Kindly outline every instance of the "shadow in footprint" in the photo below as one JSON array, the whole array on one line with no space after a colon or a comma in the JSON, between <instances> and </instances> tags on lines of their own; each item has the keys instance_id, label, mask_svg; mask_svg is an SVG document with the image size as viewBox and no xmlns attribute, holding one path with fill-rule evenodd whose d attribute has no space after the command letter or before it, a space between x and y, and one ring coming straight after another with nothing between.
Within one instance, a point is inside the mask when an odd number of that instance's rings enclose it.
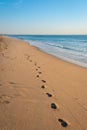
<instances>
[{"instance_id":1,"label":"shadow in footprint","mask_svg":"<svg viewBox=\"0 0 87 130\"><path fill-rule=\"evenodd\" d=\"M45 89L45 86L43 85L40 87L43 89Z\"/></svg>"},{"instance_id":2,"label":"shadow in footprint","mask_svg":"<svg viewBox=\"0 0 87 130\"><path fill-rule=\"evenodd\" d=\"M38 78L39 78L39 75L35 76Z\"/></svg>"},{"instance_id":3,"label":"shadow in footprint","mask_svg":"<svg viewBox=\"0 0 87 130\"><path fill-rule=\"evenodd\" d=\"M46 81L44 80L40 80L44 83L46 83Z\"/></svg>"},{"instance_id":4,"label":"shadow in footprint","mask_svg":"<svg viewBox=\"0 0 87 130\"><path fill-rule=\"evenodd\" d=\"M9 84L17 84L14 82L9 82Z\"/></svg>"},{"instance_id":5,"label":"shadow in footprint","mask_svg":"<svg viewBox=\"0 0 87 130\"><path fill-rule=\"evenodd\" d=\"M14 82L9 82L9 84L17 84Z\"/></svg>"},{"instance_id":6,"label":"shadow in footprint","mask_svg":"<svg viewBox=\"0 0 87 130\"><path fill-rule=\"evenodd\" d=\"M32 62L32 60L29 61Z\"/></svg>"},{"instance_id":7,"label":"shadow in footprint","mask_svg":"<svg viewBox=\"0 0 87 130\"><path fill-rule=\"evenodd\" d=\"M42 74L42 72L37 72L40 74Z\"/></svg>"},{"instance_id":8,"label":"shadow in footprint","mask_svg":"<svg viewBox=\"0 0 87 130\"><path fill-rule=\"evenodd\" d=\"M6 100L2 103L8 104L11 102Z\"/></svg>"},{"instance_id":9,"label":"shadow in footprint","mask_svg":"<svg viewBox=\"0 0 87 130\"><path fill-rule=\"evenodd\" d=\"M51 103L51 108L53 109L57 109L57 107L55 103Z\"/></svg>"},{"instance_id":10,"label":"shadow in footprint","mask_svg":"<svg viewBox=\"0 0 87 130\"><path fill-rule=\"evenodd\" d=\"M37 67L40 68L40 66Z\"/></svg>"},{"instance_id":11,"label":"shadow in footprint","mask_svg":"<svg viewBox=\"0 0 87 130\"><path fill-rule=\"evenodd\" d=\"M0 97L0 104L9 104L11 102L7 100L4 100L2 96L0 96Z\"/></svg>"},{"instance_id":12,"label":"shadow in footprint","mask_svg":"<svg viewBox=\"0 0 87 130\"><path fill-rule=\"evenodd\" d=\"M38 71L38 69L35 70Z\"/></svg>"},{"instance_id":13,"label":"shadow in footprint","mask_svg":"<svg viewBox=\"0 0 87 130\"><path fill-rule=\"evenodd\" d=\"M45 94L49 97L52 97L52 94L48 93Z\"/></svg>"},{"instance_id":14,"label":"shadow in footprint","mask_svg":"<svg viewBox=\"0 0 87 130\"><path fill-rule=\"evenodd\" d=\"M67 122L66 122L62 119L58 119L58 120L61 124L62 127L67 127L68 126Z\"/></svg>"}]
</instances>

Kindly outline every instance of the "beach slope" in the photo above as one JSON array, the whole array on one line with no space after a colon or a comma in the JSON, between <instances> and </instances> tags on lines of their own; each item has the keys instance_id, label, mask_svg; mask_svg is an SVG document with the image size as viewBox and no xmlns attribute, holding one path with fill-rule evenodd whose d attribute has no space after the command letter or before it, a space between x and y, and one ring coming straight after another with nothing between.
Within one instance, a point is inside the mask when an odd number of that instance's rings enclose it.
<instances>
[{"instance_id":1,"label":"beach slope","mask_svg":"<svg viewBox=\"0 0 87 130\"><path fill-rule=\"evenodd\" d=\"M19 40L3 36L0 36L0 130L64 130L62 129L71 130L86 130L87 128L87 124L86 126L87 120L87 69L72 64L61 60L57 58L47 54L30 45L26 42Z\"/></svg>"}]
</instances>

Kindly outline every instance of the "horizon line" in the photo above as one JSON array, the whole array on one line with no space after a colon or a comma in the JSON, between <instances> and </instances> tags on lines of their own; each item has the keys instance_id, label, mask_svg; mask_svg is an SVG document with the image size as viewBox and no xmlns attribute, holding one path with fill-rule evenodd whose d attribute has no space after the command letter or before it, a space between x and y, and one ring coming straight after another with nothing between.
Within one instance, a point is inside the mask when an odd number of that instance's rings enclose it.
<instances>
[{"instance_id":1,"label":"horizon line","mask_svg":"<svg viewBox=\"0 0 87 130\"><path fill-rule=\"evenodd\" d=\"M14 34L16 33L12 34L8 33L10 34L5 33L7 34L3 33L5 34L0 34L1 35L87 35L87 34Z\"/></svg>"}]
</instances>

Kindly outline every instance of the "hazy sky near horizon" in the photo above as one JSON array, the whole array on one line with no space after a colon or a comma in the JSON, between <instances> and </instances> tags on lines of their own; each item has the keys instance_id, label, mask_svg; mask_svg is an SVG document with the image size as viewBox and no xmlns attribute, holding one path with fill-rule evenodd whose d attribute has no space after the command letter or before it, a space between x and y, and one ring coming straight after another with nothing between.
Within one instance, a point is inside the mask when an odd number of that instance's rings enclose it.
<instances>
[{"instance_id":1,"label":"hazy sky near horizon","mask_svg":"<svg viewBox=\"0 0 87 130\"><path fill-rule=\"evenodd\" d=\"M0 0L0 33L17 34L87 34L87 0Z\"/></svg>"}]
</instances>

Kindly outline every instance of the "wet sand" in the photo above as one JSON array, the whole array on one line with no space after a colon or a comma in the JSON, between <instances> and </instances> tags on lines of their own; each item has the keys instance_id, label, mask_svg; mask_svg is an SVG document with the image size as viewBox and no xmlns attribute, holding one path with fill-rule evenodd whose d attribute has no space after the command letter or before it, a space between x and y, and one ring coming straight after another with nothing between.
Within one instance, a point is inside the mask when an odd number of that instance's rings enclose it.
<instances>
[{"instance_id":1,"label":"wet sand","mask_svg":"<svg viewBox=\"0 0 87 130\"><path fill-rule=\"evenodd\" d=\"M62 129L71 130L86 130L87 128L86 124L87 120L87 69L75 65L61 60L53 56L47 54L28 44L28 43L21 40L14 39L3 36L0 36L0 130L56 130L64 130Z\"/></svg>"}]
</instances>

